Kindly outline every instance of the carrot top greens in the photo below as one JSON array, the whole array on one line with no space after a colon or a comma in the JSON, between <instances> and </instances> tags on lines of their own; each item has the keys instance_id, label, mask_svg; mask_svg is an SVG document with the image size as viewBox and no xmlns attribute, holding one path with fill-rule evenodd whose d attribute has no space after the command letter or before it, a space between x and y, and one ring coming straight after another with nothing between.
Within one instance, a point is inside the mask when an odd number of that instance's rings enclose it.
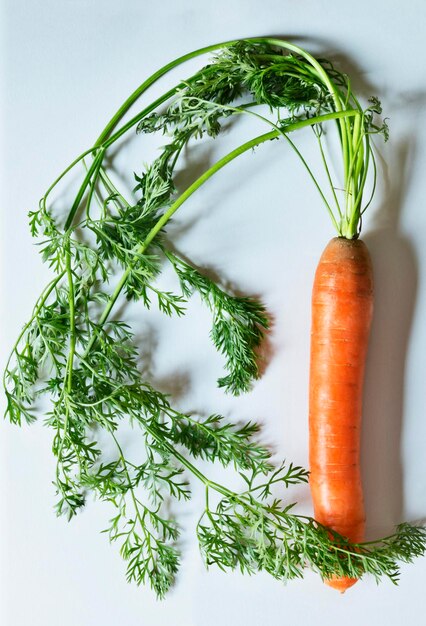
<instances>
[{"instance_id":1,"label":"carrot top greens","mask_svg":"<svg viewBox=\"0 0 426 626\"><path fill-rule=\"evenodd\" d=\"M296 514L291 504L271 495L275 488L307 481L307 471L290 463L274 467L270 453L258 440L258 424L230 424L221 415L200 416L175 410L169 398L144 379L138 367L138 351L131 328L112 314L121 297L142 301L148 310L155 303L164 314L183 316L188 299L197 293L212 315L211 340L224 358L225 372L217 384L235 395L247 391L259 374L256 351L269 324L264 306L256 298L236 296L180 256L169 243L163 228L183 203L216 173L240 155L269 140L284 140L301 158L328 209L339 236L357 238L365 208L363 196L371 163L373 192L375 171L370 135L378 132L387 135L386 124L375 121L381 107L375 98L364 109L351 90L349 79L324 60L319 60L292 43L266 38L216 44L181 57L155 73L126 100L92 147L85 151L58 177L41 200L39 209L30 213L31 234L40 239L41 255L55 274L35 304L32 316L15 342L4 376L8 419L18 425L36 420L39 396L49 396L53 405L44 422L53 430L53 452L56 458L57 512L71 518L81 509L89 492L110 504L115 512L106 531L111 541L120 543L129 581L149 583L161 598L173 582L179 565L179 525L170 515L169 499L190 499L189 476L204 483L206 500L195 532L206 564L249 572L264 570L280 580L300 577L307 566L323 576L344 575L360 578L365 573L398 581L399 561L408 562L425 551L426 533L422 527L402 523L391 536L371 543L354 545L308 517ZM254 116L265 124L265 133L244 142L209 168L182 193L176 192L175 175L183 149L202 136L218 137L225 122L237 114ZM135 197L126 199L112 181L109 172L112 146L127 132L162 133L169 139L157 157L136 179ZM146 90L165 73L187 60L208 52L215 52L209 63L119 126L122 117ZM323 190L292 138L295 130L312 127L330 189ZM49 199L53 189L75 166L85 164L81 184L67 216L63 219ZM233 466L243 480L244 490L238 493L208 478L196 465L197 458ZM336 185L325 154L324 129L330 122L336 126L342 153L341 181ZM121 443L118 427L126 419L136 428L143 450L141 459L129 459ZM177 273L180 293L161 291L156 280L166 264ZM106 460L98 433L105 431L115 447L115 458Z\"/></svg>"}]
</instances>

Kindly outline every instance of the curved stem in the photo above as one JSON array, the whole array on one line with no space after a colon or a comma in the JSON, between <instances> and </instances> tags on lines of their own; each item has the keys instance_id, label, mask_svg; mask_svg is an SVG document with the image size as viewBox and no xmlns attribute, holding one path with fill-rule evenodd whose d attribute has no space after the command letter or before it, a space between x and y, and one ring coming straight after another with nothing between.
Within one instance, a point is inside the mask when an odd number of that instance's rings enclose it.
<instances>
[{"instance_id":1,"label":"curved stem","mask_svg":"<svg viewBox=\"0 0 426 626\"><path fill-rule=\"evenodd\" d=\"M113 130L132 106L146 90L162 77L173 69L189 60L213 51L229 47L238 43L239 39L234 39L213 44L196 50L181 56L169 63L165 65L153 74L146 80L128 97L108 123L99 136L94 145L95 149L106 141ZM306 59L314 69L317 74L323 81L329 90L333 97L338 111L342 110L341 104L337 89L319 62L302 48L293 43L275 38L265 37L250 37L243 40L255 43L267 43L295 52ZM178 87L168 92L171 96Z\"/></svg>"},{"instance_id":2,"label":"curved stem","mask_svg":"<svg viewBox=\"0 0 426 626\"><path fill-rule=\"evenodd\" d=\"M104 151L124 134L130 128L151 111L176 93L184 85L189 84L187 81L170 90L132 119L111 137L109 136L113 130L132 106L146 90L168 72L187 61L212 51L235 45L240 40L230 40L204 47L184 55L165 65L143 82L125 101L108 123L96 141L93 148L88 152L92 152L102 146ZM287 41L269 37L253 37L244 40L254 43L267 43L296 53L308 61L314 73L323 83L329 91L335 104L336 112L342 112L343 108L339 91L325 70L315 58L297 45ZM78 193L67 220L65 228L68 229L71 225L79 205L93 174L96 180L98 164L94 165L89 171ZM348 157L350 150L348 139L348 120L336 117L340 132L344 162L345 180L347 179Z\"/></svg>"},{"instance_id":3,"label":"curved stem","mask_svg":"<svg viewBox=\"0 0 426 626\"><path fill-rule=\"evenodd\" d=\"M261 40L276 46L284 48L297 53L308 61L329 91L333 99L337 111L342 111L343 108L338 89L327 73L318 61L310 54L302 48L289 42L267 37L268 38L261 38ZM346 174L348 159L348 147L347 126L345 120L339 120L340 133L342 144L342 149L344 161L344 169Z\"/></svg>"},{"instance_id":4,"label":"curved stem","mask_svg":"<svg viewBox=\"0 0 426 626\"><path fill-rule=\"evenodd\" d=\"M103 206L103 202L100 194L97 190L93 180L90 184L89 193L89 198L86 207L86 219L90 219L89 209L90 205L90 197L95 197L98 206L102 211ZM84 158L82 161L85 170L86 174L89 169L88 164L87 166L86 162ZM101 167L98 174L101 174Z\"/></svg>"},{"instance_id":5,"label":"curved stem","mask_svg":"<svg viewBox=\"0 0 426 626\"><path fill-rule=\"evenodd\" d=\"M129 121L112 136L109 135L125 114L138 98L155 82L166 73L181 63L224 45L220 44L219 46L210 46L183 56L162 68L143 83L125 102L109 122L96 141L93 147L83 153L59 176L46 193L43 199L45 201L48 195L58 182L81 160L87 155L101 149L92 163L83 181L69 213L65 226L65 231L70 228L78 207L91 180L92 175L94 175L94 184L102 163L103 157L107 149L112 145L124 134L146 116L177 93L180 89L197 79L196 75L180 83L158 98ZM232 45L236 41L231 41L226 45Z\"/></svg>"},{"instance_id":6,"label":"curved stem","mask_svg":"<svg viewBox=\"0 0 426 626\"><path fill-rule=\"evenodd\" d=\"M75 159L72 162L54 181L49 187L45 193L43 197L41 202L42 202L45 209L46 203L47 198L56 186L66 175L72 169L81 161L87 156L95 151L96 148L92 147L86 150Z\"/></svg>"},{"instance_id":7,"label":"curved stem","mask_svg":"<svg viewBox=\"0 0 426 626\"><path fill-rule=\"evenodd\" d=\"M239 39L234 39L213 44L196 50L181 56L161 68L153 74L145 81L128 97L108 123L99 136L94 145L95 148L103 144L111 145L111 143L106 141L113 130L132 106L148 88L173 69L189 60L213 51L223 48L229 47L238 43ZM322 67L314 57L296 45L286 41L267 37L252 37L243 39L254 43L268 43L296 52L305 58L310 63L329 89L335 98L337 110L342 110L336 88ZM170 97L179 89L180 85L168 92L168 96L163 98ZM119 130L115 137L114 141L120 137L123 131ZM135 118L129 122L132 126L136 123ZM126 124L126 130L129 128Z\"/></svg>"},{"instance_id":8,"label":"curved stem","mask_svg":"<svg viewBox=\"0 0 426 626\"><path fill-rule=\"evenodd\" d=\"M89 190L87 199L86 204L86 217L90 219L90 209L92 201L94 195L97 196L96 185L97 187L97 179L100 174L102 163L102 157L97 164L93 172L93 176L91 180L90 180L88 184Z\"/></svg>"},{"instance_id":9,"label":"curved stem","mask_svg":"<svg viewBox=\"0 0 426 626\"><path fill-rule=\"evenodd\" d=\"M192 82L196 80L198 73L196 75L181 82L161 96L137 114L121 127L117 131L101 144L106 149L115 143L118 139L150 113L163 104L168 100L178 93L180 89L182 89Z\"/></svg>"},{"instance_id":10,"label":"curved stem","mask_svg":"<svg viewBox=\"0 0 426 626\"><path fill-rule=\"evenodd\" d=\"M96 156L88 170L70 210L64 227L66 232L72 225L72 223L81 201L85 193L87 187L92 180L92 176L94 175L93 184L95 184L96 177L100 167L101 167L103 158L105 153L105 149L103 148L98 151Z\"/></svg>"},{"instance_id":11,"label":"curved stem","mask_svg":"<svg viewBox=\"0 0 426 626\"><path fill-rule=\"evenodd\" d=\"M101 145L109 136L112 131L131 107L147 89L163 76L176 67L196 57L218 49L223 47L227 47L234 44L239 40L232 40L216 44L201 48L186 54L165 65L153 74L136 89L127 99L118 110L108 123L98 138L95 143L95 147Z\"/></svg>"}]
</instances>

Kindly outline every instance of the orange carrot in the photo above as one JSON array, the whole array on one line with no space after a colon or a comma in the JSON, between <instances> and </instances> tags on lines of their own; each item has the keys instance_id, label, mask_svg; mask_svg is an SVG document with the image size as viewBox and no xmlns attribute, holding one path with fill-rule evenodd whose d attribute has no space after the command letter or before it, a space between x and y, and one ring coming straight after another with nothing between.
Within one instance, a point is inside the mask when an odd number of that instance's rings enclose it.
<instances>
[{"instance_id":1,"label":"orange carrot","mask_svg":"<svg viewBox=\"0 0 426 626\"><path fill-rule=\"evenodd\" d=\"M315 276L312 299L312 322L311 339L309 433L310 487L313 499L315 518L321 523L333 529L353 542L364 541L365 516L360 467L360 437L363 383L369 333L373 307L373 283L371 262L367 247L360 239L351 240L336 236L331 240L322 254ZM324 582L343 592L355 583L357 578L333 577Z\"/></svg>"}]
</instances>

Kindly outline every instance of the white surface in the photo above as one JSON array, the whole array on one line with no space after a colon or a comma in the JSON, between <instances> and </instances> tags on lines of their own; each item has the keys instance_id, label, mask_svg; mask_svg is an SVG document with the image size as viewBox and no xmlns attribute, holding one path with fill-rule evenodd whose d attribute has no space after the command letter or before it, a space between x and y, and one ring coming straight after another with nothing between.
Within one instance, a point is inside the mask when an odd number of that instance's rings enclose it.
<instances>
[{"instance_id":1,"label":"white surface","mask_svg":"<svg viewBox=\"0 0 426 626\"><path fill-rule=\"evenodd\" d=\"M376 310L368 364L364 418L363 464L369 536L388 531L401 519L412 520L426 516L426 433L424 380L426 337L426 269L424 179L426 164L424 33L426 5L422 0L409 2L409 10L400 11L400 2L360 0L355 4L338 1L239 0L147 2L2 0L2 107L1 362L49 275L31 242L26 215L59 171L92 142L126 96L153 71L172 58L208 43L239 37L272 34L301 38L307 48L338 60L353 76L355 85L380 96L391 127L391 141L381 151L384 157L376 200L365 221L364 236L370 248L376 272ZM109 516L104 504L92 503L70 525L54 516L50 433L39 424L21 429L1 424L0 618L5 626L68 626L159 625L192 626L276 624L382 624L419 623L426 579L426 558L403 568L399 588L367 579L340 596L312 575L284 586L265 575L248 578L204 570L194 542L188 544L177 585L162 604L156 601L150 591L126 584L121 557L99 532ZM213 267L248 293L260 293L276 320L270 337L272 356L268 369L251 394L238 400L226 397L213 386L222 364L207 341L208 317L194 304L189 318L174 325L154 313L144 320L143 332L156 332L155 378L187 389L178 401L184 406L224 412L233 419L254 417L266 423L265 437L275 441L280 455L307 465L307 397L310 290L315 265L325 244L333 234L326 214L295 158L278 141L240 159L215 178L180 211L175 228L177 246L198 263ZM134 139L119 158L119 168L138 171L149 157L142 139ZM231 147L251 132L242 122L224 142ZM306 511L310 508L307 488L296 493ZM308 154L314 153L309 133L300 139ZM195 514L202 504L196 493L190 509ZM192 68L184 68L174 78L187 76ZM213 156L226 149L221 140Z\"/></svg>"}]
</instances>

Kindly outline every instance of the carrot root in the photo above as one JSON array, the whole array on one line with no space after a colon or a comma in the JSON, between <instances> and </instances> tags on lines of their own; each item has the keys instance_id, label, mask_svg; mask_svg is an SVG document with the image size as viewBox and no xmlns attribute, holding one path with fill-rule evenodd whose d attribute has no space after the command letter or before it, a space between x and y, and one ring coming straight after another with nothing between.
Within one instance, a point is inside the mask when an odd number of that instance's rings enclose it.
<instances>
[{"instance_id":1,"label":"carrot root","mask_svg":"<svg viewBox=\"0 0 426 626\"><path fill-rule=\"evenodd\" d=\"M354 542L364 541L365 517L360 466L360 446L362 397L365 365L373 305L373 282L371 262L367 247L361 240L352 240L336 237L329 242L320 259L315 276L312 298L312 316L309 407L309 444L310 486L316 520ZM355 583L357 579L344 577L333 577L325 581L328 585L343 592Z\"/></svg>"}]
</instances>

